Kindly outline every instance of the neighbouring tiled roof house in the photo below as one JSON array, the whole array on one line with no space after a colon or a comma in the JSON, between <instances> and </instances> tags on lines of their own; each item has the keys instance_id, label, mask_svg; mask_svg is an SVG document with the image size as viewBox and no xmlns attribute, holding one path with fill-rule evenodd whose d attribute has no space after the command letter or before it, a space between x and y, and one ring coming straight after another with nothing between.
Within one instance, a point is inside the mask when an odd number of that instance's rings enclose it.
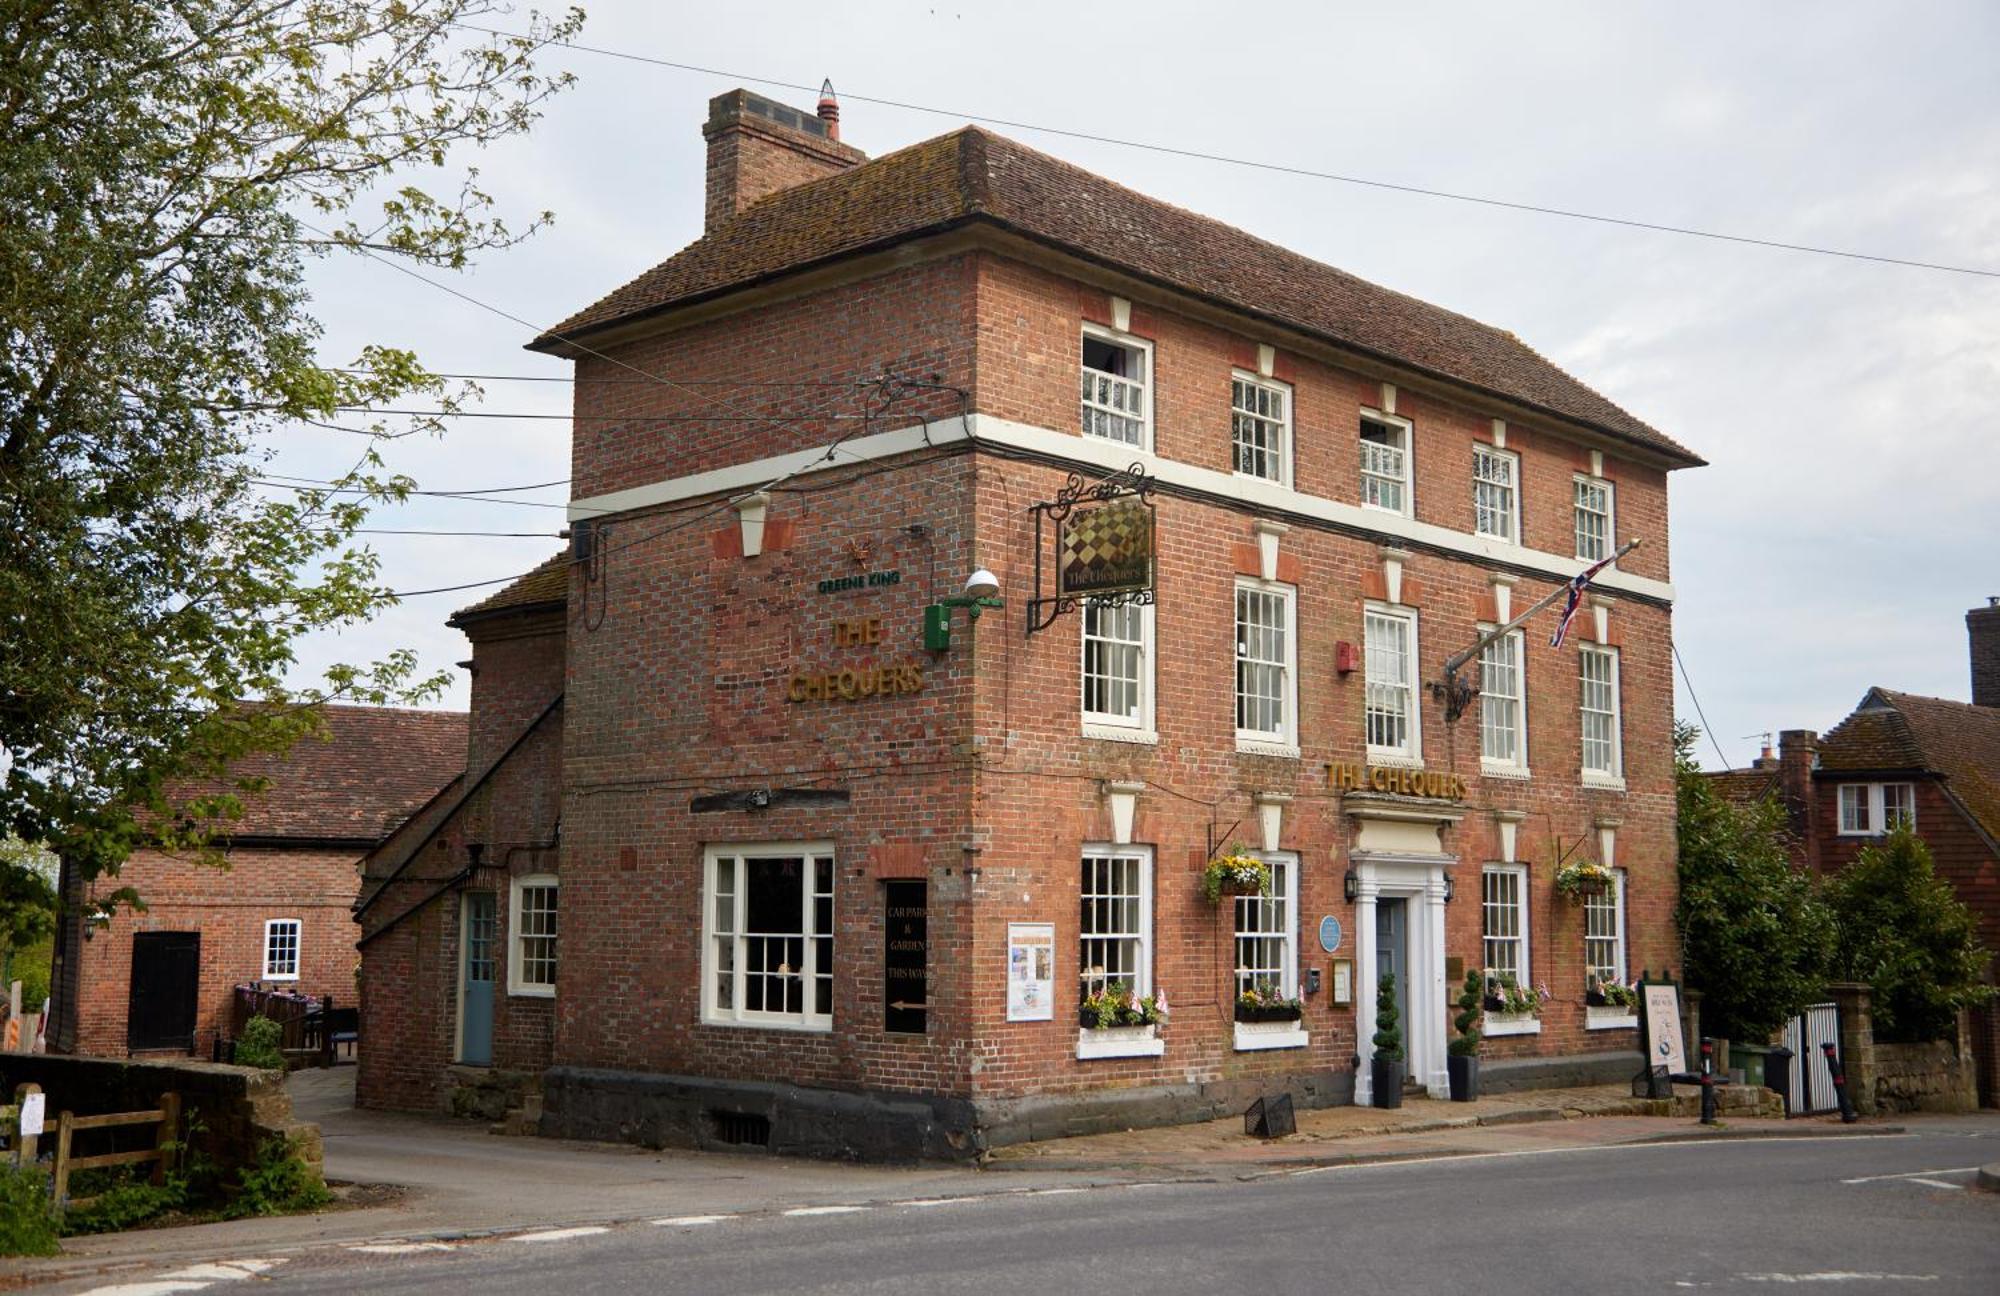
<instances>
[{"instance_id":1,"label":"neighbouring tiled roof house","mask_svg":"<svg viewBox=\"0 0 2000 1296\"><path fill-rule=\"evenodd\" d=\"M58 1050L112 1056L191 1052L205 1057L228 1026L234 986L251 982L351 1005L355 999L356 930L349 912L359 887L362 854L422 807L464 768L468 717L458 712L332 705L324 708L322 730L281 753L246 757L233 773L270 780L263 793L241 795L244 812L222 839L225 867L192 863L145 849L128 858L119 874L79 886L77 912L59 934L50 1038ZM137 889L147 908L142 912L119 906L106 923L88 919L95 898L127 886Z\"/></svg>"},{"instance_id":2,"label":"neighbouring tiled roof house","mask_svg":"<svg viewBox=\"0 0 2000 1296\"><path fill-rule=\"evenodd\" d=\"M2000 598L1967 613L1972 685L1970 703L1871 687L1850 714L1822 736L1806 729L1781 732L1776 759L1767 752L1751 769L1710 774L1717 788L1742 803L1773 794L1785 806L1793 826L1798 861L1823 872L1838 872L1900 819L1908 819L1932 851L1938 872L1979 917L1981 939L1989 949L2000 950ZM1976 1015L1974 1044L1980 1051L1980 1095L1991 1104L2000 1088L2000 1034L1990 1012Z\"/></svg>"},{"instance_id":3,"label":"neighbouring tiled roof house","mask_svg":"<svg viewBox=\"0 0 2000 1296\"><path fill-rule=\"evenodd\" d=\"M531 343L576 363L570 553L454 619L473 642L473 755L463 787L372 856L363 910L365 1030L398 1046L364 1051L359 1095L377 1105L512 1112L544 1133L855 1156L962 1156L1043 1130L1125 1126L1232 1111L1281 1088L1308 1105L1371 1099L1377 984L1396 974L1411 1046L1381 1082L1444 1092L1447 981L1482 966L1520 1009L1489 1018L1485 1074L1495 1087L1633 1073L1637 1022L1599 989L1676 962L1667 474L1702 460L1503 330L1387 289L979 129L962 129L873 160L840 139L835 104L811 115L738 90L710 101L703 236ZM1632 539L1555 651L1542 624L1498 638L1444 690L1443 661ZM1201 878L1233 846L1266 864L1270 896L1208 898ZM1616 879L1572 900L1553 885L1559 857L1605 862Z\"/></svg>"}]
</instances>

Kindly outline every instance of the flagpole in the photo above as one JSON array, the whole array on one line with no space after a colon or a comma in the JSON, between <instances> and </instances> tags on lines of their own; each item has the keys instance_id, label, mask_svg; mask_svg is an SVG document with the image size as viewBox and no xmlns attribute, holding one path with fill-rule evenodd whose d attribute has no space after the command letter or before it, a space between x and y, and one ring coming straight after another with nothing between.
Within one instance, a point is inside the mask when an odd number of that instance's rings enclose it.
<instances>
[{"instance_id":1,"label":"flagpole","mask_svg":"<svg viewBox=\"0 0 2000 1296\"><path fill-rule=\"evenodd\" d=\"M1471 647L1448 658L1444 665L1444 692L1448 706L1454 696L1457 672L1492 644L1521 627L1539 612L1567 593L1574 577L1557 585L1555 589L1504 625L1482 635ZM1609 562L1613 562L1640 546L1641 540L1636 538L1626 542L1613 553Z\"/></svg>"}]
</instances>

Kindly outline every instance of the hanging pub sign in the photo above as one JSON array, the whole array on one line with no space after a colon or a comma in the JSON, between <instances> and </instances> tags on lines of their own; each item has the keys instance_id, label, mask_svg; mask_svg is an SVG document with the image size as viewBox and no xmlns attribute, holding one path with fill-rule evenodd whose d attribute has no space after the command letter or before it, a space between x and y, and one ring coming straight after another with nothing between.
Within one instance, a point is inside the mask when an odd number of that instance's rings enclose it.
<instances>
[{"instance_id":1,"label":"hanging pub sign","mask_svg":"<svg viewBox=\"0 0 2000 1296\"><path fill-rule=\"evenodd\" d=\"M1087 486L1078 474L1071 474L1053 501L1036 504L1035 595L1028 603L1028 633L1044 629L1058 617L1084 603L1106 606L1153 603L1155 574L1155 509L1149 498L1154 482L1137 464ZM1045 557L1054 560L1054 595L1043 594ZM1054 530L1052 553L1046 531Z\"/></svg>"}]
</instances>

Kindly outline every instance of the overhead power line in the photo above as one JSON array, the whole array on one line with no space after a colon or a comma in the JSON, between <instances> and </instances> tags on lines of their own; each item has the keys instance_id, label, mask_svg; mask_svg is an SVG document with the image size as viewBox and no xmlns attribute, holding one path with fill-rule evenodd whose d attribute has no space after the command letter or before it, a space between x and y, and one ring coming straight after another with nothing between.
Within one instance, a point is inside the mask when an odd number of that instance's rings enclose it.
<instances>
[{"instance_id":1,"label":"overhead power line","mask_svg":"<svg viewBox=\"0 0 2000 1296\"><path fill-rule=\"evenodd\" d=\"M1524 202L1234 156L868 95L842 90L842 98L858 102L1237 167L1502 209L1722 242L1980 277L2000 278L2000 270L1849 250ZM547 44L626 61L817 94L821 87L564 40L547 40ZM458 23L463 29L501 36L519 36L509 31Z\"/></svg>"}]
</instances>

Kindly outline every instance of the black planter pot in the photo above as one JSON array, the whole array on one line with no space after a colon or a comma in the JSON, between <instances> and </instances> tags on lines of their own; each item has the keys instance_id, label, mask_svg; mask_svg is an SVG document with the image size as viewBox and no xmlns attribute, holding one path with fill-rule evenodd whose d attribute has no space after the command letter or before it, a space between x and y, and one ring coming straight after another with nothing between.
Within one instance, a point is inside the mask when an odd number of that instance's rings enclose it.
<instances>
[{"instance_id":1,"label":"black planter pot","mask_svg":"<svg viewBox=\"0 0 2000 1296\"><path fill-rule=\"evenodd\" d=\"M1470 1102L1477 1099L1479 1086L1479 1056L1472 1054L1450 1054L1447 1059L1450 1100L1456 1102Z\"/></svg>"},{"instance_id":2,"label":"black planter pot","mask_svg":"<svg viewBox=\"0 0 2000 1296\"><path fill-rule=\"evenodd\" d=\"M1399 1108L1402 1104L1404 1075L1404 1063L1402 1058L1386 1059L1378 1057L1371 1060L1371 1078L1374 1107L1385 1109Z\"/></svg>"}]
</instances>

